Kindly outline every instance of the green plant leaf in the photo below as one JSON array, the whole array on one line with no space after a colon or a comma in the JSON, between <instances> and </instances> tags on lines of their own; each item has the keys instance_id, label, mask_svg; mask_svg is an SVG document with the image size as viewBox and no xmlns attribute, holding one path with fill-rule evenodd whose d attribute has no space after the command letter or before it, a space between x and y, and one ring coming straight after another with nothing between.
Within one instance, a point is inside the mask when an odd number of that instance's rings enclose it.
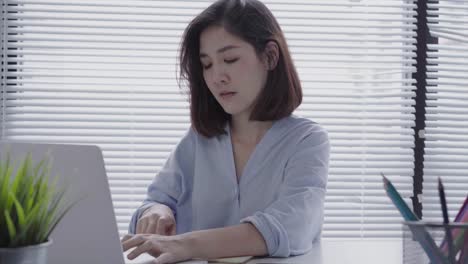
<instances>
[{"instance_id":1,"label":"green plant leaf","mask_svg":"<svg viewBox=\"0 0 468 264\"><path fill-rule=\"evenodd\" d=\"M62 187L58 187L58 183L59 177L57 176L49 181L51 168L46 158L42 160L36 165L33 164L31 152L27 154L19 164L16 163L12 166L9 158L5 161L0 160L0 247L13 247L33 245L46 241L52 232L67 213L78 201L71 203L65 202L66 192L69 186ZM16 174L12 175L16 168Z\"/></svg>"},{"instance_id":2,"label":"green plant leaf","mask_svg":"<svg viewBox=\"0 0 468 264\"><path fill-rule=\"evenodd\" d=\"M16 239L12 240L12 244L18 244L22 243L27 244L27 243L33 235L37 233L38 224L37 220L41 209L42 209L43 205L44 204L36 203L31 210L27 213L26 218L26 225L22 231L21 229L21 232L17 234Z\"/></svg>"},{"instance_id":3,"label":"green plant leaf","mask_svg":"<svg viewBox=\"0 0 468 264\"><path fill-rule=\"evenodd\" d=\"M34 199L33 197L34 193L34 189L31 187L33 186L31 183L30 190L29 189L28 194L27 198L24 203L25 205L25 211L28 212L32 209L34 203Z\"/></svg>"},{"instance_id":4,"label":"green plant leaf","mask_svg":"<svg viewBox=\"0 0 468 264\"><path fill-rule=\"evenodd\" d=\"M8 229L6 228L7 224L6 221L6 217L4 213L3 213L6 209L6 204L8 195L8 191L10 183L10 177L12 170L10 163L10 155L8 150L4 161L0 160L0 247L4 247L8 245L9 239ZM6 227L2 228L1 227Z\"/></svg>"},{"instance_id":5,"label":"green plant leaf","mask_svg":"<svg viewBox=\"0 0 468 264\"><path fill-rule=\"evenodd\" d=\"M29 195L30 195L32 187L33 189L32 183L35 179L29 175L33 175L30 166L24 169L26 169L26 176L23 180L19 185L19 187L17 191L16 197L18 201L23 207L24 210L26 211L27 200L30 199Z\"/></svg>"},{"instance_id":6,"label":"green plant leaf","mask_svg":"<svg viewBox=\"0 0 468 264\"><path fill-rule=\"evenodd\" d=\"M47 194L49 193L45 193L45 196L39 201L41 205L41 209L39 213L37 221L38 221L38 225L39 227L35 235L34 239L35 243L39 243L43 241L41 239L47 231L48 226L47 228L48 217L54 217L50 215L48 209L49 211L50 203L50 195Z\"/></svg>"},{"instance_id":7,"label":"green plant leaf","mask_svg":"<svg viewBox=\"0 0 468 264\"><path fill-rule=\"evenodd\" d=\"M4 175L4 183L1 190L0 191L0 202L2 211L5 210L7 210L7 203L10 184L10 175L12 174L13 168L8 165L7 169L6 167L6 172Z\"/></svg>"},{"instance_id":8,"label":"green plant leaf","mask_svg":"<svg viewBox=\"0 0 468 264\"><path fill-rule=\"evenodd\" d=\"M5 210L4 213L6 221L6 223L10 239L11 240L15 238L16 234L16 230L14 224L8 211Z\"/></svg>"},{"instance_id":9,"label":"green plant leaf","mask_svg":"<svg viewBox=\"0 0 468 264\"><path fill-rule=\"evenodd\" d=\"M18 230L22 230L22 229L25 225L25 214L22 206L16 198L13 193L10 192L10 196L11 195L14 202L17 215L18 225Z\"/></svg>"},{"instance_id":10,"label":"green plant leaf","mask_svg":"<svg viewBox=\"0 0 468 264\"><path fill-rule=\"evenodd\" d=\"M6 202L8 194L8 191L10 183L10 176L12 169L9 164L9 161L7 160L6 164L2 164L2 171L0 175L0 212L4 211L6 207ZM4 222L2 224L3 217L3 215L0 219L1 226L2 226Z\"/></svg>"},{"instance_id":11,"label":"green plant leaf","mask_svg":"<svg viewBox=\"0 0 468 264\"><path fill-rule=\"evenodd\" d=\"M19 185L23 182L27 172L27 168L29 165L31 158L30 154L28 154L24 161L21 163L16 175L11 185L10 192L14 194L16 198L16 196L18 191ZM10 211L13 204L13 199L9 196L7 200L6 209L6 210Z\"/></svg>"},{"instance_id":12,"label":"green plant leaf","mask_svg":"<svg viewBox=\"0 0 468 264\"><path fill-rule=\"evenodd\" d=\"M29 189L27 193L27 197L25 203L25 211L27 212L31 209L33 205L36 200L36 195L37 191L35 187L35 182L37 180L32 177L30 177L31 179L34 183L30 183L28 187L29 187ZM37 164L33 170L33 175L41 175L46 173L45 171L41 174L39 174L43 171L44 171L43 167L45 163L45 159L43 159Z\"/></svg>"},{"instance_id":13,"label":"green plant leaf","mask_svg":"<svg viewBox=\"0 0 468 264\"><path fill-rule=\"evenodd\" d=\"M65 207L65 209L61 212L57 214L57 216L50 226L50 227L46 235L45 234L45 238L49 237L58 224L69 211L70 210L82 199L78 200L77 200Z\"/></svg>"},{"instance_id":14,"label":"green plant leaf","mask_svg":"<svg viewBox=\"0 0 468 264\"><path fill-rule=\"evenodd\" d=\"M59 191L58 191L54 197L52 199L49 206L49 215L54 216L57 214L57 211L61 205L62 200L65 193L65 190L63 189ZM50 224L51 223L53 218L50 218L50 221L47 223Z\"/></svg>"}]
</instances>

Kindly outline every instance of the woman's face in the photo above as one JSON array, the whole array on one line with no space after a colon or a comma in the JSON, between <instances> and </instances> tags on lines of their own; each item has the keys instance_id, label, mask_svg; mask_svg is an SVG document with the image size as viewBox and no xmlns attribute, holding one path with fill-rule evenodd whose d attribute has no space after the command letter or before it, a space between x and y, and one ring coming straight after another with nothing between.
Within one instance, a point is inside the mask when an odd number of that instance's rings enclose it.
<instances>
[{"instance_id":1,"label":"woman's face","mask_svg":"<svg viewBox=\"0 0 468 264\"><path fill-rule=\"evenodd\" d=\"M227 113L236 116L243 114L250 116L250 113L254 106L254 102L266 83L268 72L268 65L258 58L253 46L239 38L225 31L223 27L217 26L211 26L204 30L200 36L200 59L202 63L204 79L210 91L219 103Z\"/></svg>"}]
</instances>

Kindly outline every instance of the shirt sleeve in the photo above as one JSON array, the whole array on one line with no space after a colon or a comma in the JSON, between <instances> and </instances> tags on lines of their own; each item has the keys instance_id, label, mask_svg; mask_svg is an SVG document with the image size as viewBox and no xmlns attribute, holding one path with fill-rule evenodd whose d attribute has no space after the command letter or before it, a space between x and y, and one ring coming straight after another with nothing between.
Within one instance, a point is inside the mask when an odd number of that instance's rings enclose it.
<instances>
[{"instance_id":1,"label":"shirt sleeve","mask_svg":"<svg viewBox=\"0 0 468 264\"><path fill-rule=\"evenodd\" d=\"M259 230L266 242L269 255L275 257L287 257L293 255L303 254L310 250L314 241L320 237L324 214L324 204L328 174L329 155L330 147L327 132L322 129L310 133L300 141L295 152L289 159L286 164L284 181L277 199L265 209L241 220L243 223L247 222L252 224Z\"/></svg>"},{"instance_id":2,"label":"shirt sleeve","mask_svg":"<svg viewBox=\"0 0 468 264\"><path fill-rule=\"evenodd\" d=\"M157 203L166 205L171 209L175 217L177 212L176 207L178 201L184 190L184 177L193 171L194 132L191 128L177 145L170 155L165 164L149 186L147 190L147 197L143 202L143 203L133 214L129 226L129 234L135 234L137 222L143 212L150 207Z\"/></svg>"}]
</instances>

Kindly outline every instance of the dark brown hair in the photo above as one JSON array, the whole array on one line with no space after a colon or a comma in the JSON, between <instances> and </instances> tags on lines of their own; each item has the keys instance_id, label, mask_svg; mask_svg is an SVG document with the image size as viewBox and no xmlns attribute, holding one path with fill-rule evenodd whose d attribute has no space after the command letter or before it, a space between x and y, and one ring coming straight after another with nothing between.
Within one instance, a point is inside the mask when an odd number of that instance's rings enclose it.
<instances>
[{"instance_id":1,"label":"dark brown hair","mask_svg":"<svg viewBox=\"0 0 468 264\"><path fill-rule=\"evenodd\" d=\"M211 137L226 133L225 125L231 118L230 114L226 113L208 89L203 76L203 70L199 55L201 33L207 28L214 25L221 26L228 32L240 38L253 46L259 58L265 50L266 44L272 41L276 43L279 49L279 57L276 67L269 72L265 86L260 93L255 104L249 120L264 121L274 121L290 115L302 102L302 91L298 75L292 61L284 35L278 23L268 8L258 0L218 0L193 19L186 29L181 43L179 84L182 88L181 80L185 80L189 90L189 97L192 125L197 132L207 137Z\"/></svg>"}]
</instances>

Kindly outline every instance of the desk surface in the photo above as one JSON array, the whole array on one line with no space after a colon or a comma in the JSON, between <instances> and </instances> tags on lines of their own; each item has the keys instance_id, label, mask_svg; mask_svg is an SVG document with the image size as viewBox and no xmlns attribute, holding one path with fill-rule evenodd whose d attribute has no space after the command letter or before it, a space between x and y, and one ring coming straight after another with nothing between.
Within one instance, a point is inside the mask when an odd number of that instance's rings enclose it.
<instances>
[{"instance_id":1,"label":"desk surface","mask_svg":"<svg viewBox=\"0 0 468 264\"><path fill-rule=\"evenodd\" d=\"M308 264L350 264L354 263L365 264L395 264L402 263L402 242L397 239L392 240L376 239L348 239L346 240L324 240L320 243L317 243L307 254L286 258L254 258L248 261L247 264L265 264L280 263ZM130 264L143 264L150 263L146 257L136 261L128 262ZM198 264L207 263L206 261L187 261L182 264Z\"/></svg>"}]
</instances>

